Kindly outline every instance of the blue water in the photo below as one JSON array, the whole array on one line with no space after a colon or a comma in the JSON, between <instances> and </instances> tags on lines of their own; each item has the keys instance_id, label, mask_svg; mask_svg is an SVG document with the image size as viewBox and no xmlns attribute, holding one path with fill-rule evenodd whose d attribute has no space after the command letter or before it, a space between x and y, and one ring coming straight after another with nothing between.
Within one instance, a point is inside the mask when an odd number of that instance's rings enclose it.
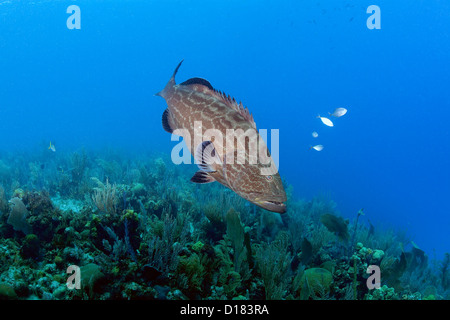
<instances>
[{"instance_id":1,"label":"blue water","mask_svg":"<svg viewBox=\"0 0 450 320\"><path fill-rule=\"evenodd\" d=\"M164 100L153 95L164 87L178 62L185 59L177 77L178 82L197 76L208 79L214 87L232 95L250 109L259 128L280 130L280 172L301 199L324 195L337 203L337 208L344 217L353 218L361 207L367 213L363 218L379 225L407 230L416 244L432 256L442 257L449 244L450 142L448 122L450 118L450 98L448 94L450 79L450 2L446 1L299 1L285 1L38 1L32 2L0 1L0 149L8 151L43 150L51 140L62 154L83 146L87 148L118 147L126 152L156 150L169 152L175 144L161 126L161 115L166 106ZM77 4L81 10L81 30L69 30L66 25L68 5ZM366 25L368 5L377 4L381 10L381 30L369 30ZM349 111L344 117L336 119L334 128L325 127L316 117L333 111L337 107L346 107ZM324 145L323 151L308 150L316 142ZM312 130L319 133L317 140L311 137Z\"/></svg>"}]
</instances>

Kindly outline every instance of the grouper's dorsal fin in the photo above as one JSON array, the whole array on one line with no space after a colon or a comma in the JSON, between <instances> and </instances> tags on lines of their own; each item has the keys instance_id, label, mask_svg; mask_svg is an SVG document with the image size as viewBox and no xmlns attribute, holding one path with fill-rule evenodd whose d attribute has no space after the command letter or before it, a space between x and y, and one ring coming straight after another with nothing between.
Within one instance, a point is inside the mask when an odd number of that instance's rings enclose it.
<instances>
[{"instance_id":1,"label":"grouper's dorsal fin","mask_svg":"<svg viewBox=\"0 0 450 320\"><path fill-rule=\"evenodd\" d=\"M238 112L240 114L251 124L254 129L256 129L256 124L251 114L248 109L243 106L242 102L237 102L234 98L229 95L227 95L223 92L214 89L215 95L221 99L224 102L231 108Z\"/></svg>"},{"instance_id":2,"label":"grouper's dorsal fin","mask_svg":"<svg viewBox=\"0 0 450 320\"><path fill-rule=\"evenodd\" d=\"M241 102L237 103L237 101L232 97L224 93L213 88L209 81L202 78L196 77L189 79L180 84L181 85L190 86L193 90L201 92L205 94L212 95L223 102L229 107L236 111L240 114L251 124L254 129L256 129L256 125L253 118L248 109L243 106Z\"/></svg>"},{"instance_id":3,"label":"grouper's dorsal fin","mask_svg":"<svg viewBox=\"0 0 450 320\"><path fill-rule=\"evenodd\" d=\"M202 78L195 77L190 79L189 79L181 83L180 85L197 85L204 86L213 91L214 91L214 89L210 83L210 82Z\"/></svg>"}]
</instances>

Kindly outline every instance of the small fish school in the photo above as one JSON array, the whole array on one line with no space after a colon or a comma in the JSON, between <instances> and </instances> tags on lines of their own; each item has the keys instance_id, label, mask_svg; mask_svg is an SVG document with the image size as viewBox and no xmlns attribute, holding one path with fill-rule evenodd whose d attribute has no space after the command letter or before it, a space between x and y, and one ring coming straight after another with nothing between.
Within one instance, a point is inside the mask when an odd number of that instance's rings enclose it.
<instances>
[{"instance_id":1,"label":"small fish school","mask_svg":"<svg viewBox=\"0 0 450 320\"><path fill-rule=\"evenodd\" d=\"M346 114L348 109L344 108L337 108L332 112L334 113L327 113L331 116L338 118ZM332 121L328 118L319 116L318 114L317 118L319 118L323 124L324 124L329 127L333 127L334 125ZM320 145L311 146L309 150L313 149L317 151L322 151L324 147L323 146L323 145L318 144ZM317 138L318 134L315 130L312 134L313 138Z\"/></svg>"}]
</instances>

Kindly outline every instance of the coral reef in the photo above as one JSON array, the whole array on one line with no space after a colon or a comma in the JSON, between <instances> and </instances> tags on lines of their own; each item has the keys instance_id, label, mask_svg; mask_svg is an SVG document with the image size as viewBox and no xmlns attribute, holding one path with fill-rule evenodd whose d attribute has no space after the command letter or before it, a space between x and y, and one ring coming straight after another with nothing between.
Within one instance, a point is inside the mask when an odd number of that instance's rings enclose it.
<instances>
[{"instance_id":1,"label":"coral reef","mask_svg":"<svg viewBox=\"0 0 450 320\"><path fill-rule=\"evenodd\" d=\"M354 300L419 299L430 300L449 299L449 255L442 261L430 260L427 254L401 232L376 228L360 210L353 221L344 220L333 201L317 198L307 201L294 198L292 186L286 185L289 211L281 216L252 205L219 184L195 185L188 181L196 169L173 165L165 155L123 155L112 151L105 153L82 150L57 157L24 154L16 158L6 154L0 161L0 299L102 299L163 299L174 300L197 299L341 299ZM367 271L370 265L380 266L381 286L377 289L368 289L366 282L369 276ZM67 267L79 266L81 289L69 289Z\"/></svg>"},{"instance_id":2,"label":"coral reef","mask_svg":"<svg viewBox=\"0 0 450 320\"><path fill-rule=\"evenodd\" d=\"M309 268L304 271L299 284L300 295L303 299L307 299L311 296L322 298L326 297L330 290L331 285L333 280L332 272L326 269L322 268Z\"/></svg>"},{"instance_id":3,"label":"coral reef","mask_svg":"<svg viewBox=\"0 0 450 320\"><path fill-rule=\"evenodd\" d=\"M335 233L342 241L346 241L349 239L348 226L348 221L346 221L341 217L336 216L332 214L323 214L320 219L321 222L326 226L328 230Z\"/></svg>"}]
</instances>

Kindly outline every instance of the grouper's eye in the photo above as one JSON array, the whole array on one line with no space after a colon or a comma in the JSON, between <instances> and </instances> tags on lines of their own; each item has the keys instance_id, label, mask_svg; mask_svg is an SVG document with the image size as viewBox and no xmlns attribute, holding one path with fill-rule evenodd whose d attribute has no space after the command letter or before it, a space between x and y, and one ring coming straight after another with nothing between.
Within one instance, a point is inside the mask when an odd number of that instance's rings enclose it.
<instances>
[{"instance_id":1,"label":"grouper's eye","mask_svg":"<svg viewBox=\"0 0 450 320\"><path fill-rule=\"evenodd\" d=\"M266 177L267 181L271 182L273 180L273 176L271 175L267 175Z\"/></svg>"}]
</instances>

